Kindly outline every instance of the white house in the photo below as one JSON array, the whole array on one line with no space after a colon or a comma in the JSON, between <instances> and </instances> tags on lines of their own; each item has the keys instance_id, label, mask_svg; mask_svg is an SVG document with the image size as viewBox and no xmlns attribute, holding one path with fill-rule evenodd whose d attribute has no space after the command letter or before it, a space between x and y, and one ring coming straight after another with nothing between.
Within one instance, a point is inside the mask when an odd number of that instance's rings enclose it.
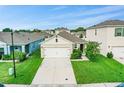
<instances>
[{"instance_id":1,"label":"white house","mask_svg":"<svg viewBox=\"0 0 124 93\"><path fill-rule=\"evenodd\" d=\"M85 41L73 35L68 32L64 31L60 31L59 33L48 39L44 41L41 45L41 56L42 58L47 57L70 57L71 54L74 48L81 48L79 49L83 50L84 42Z\"/></svg>"},{"instance_id":2,"label":"white house","mask_svg":"<svg viewBox=\"0 0 124 93\"><path fill-rule=\"evenodd\" d=\"M92 27L87 28L86 33L86 40L89 41L96 41L100 43L101 45L100 44L101 53L104 55L108 54L106 53L112 51L114 55L114 57L118 57L119 58L123 57L124 59L124 21L122 20L108 20L103 22L102 22L96 25L90 26Z\"/></svg>"}]
</instances>

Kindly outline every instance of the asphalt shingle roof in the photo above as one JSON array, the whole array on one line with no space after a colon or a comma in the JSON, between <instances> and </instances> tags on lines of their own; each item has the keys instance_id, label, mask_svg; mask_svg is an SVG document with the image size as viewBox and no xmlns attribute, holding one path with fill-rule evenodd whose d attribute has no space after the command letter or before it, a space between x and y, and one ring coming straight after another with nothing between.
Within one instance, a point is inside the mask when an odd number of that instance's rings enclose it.
<instances>
[{"instance_id":1,"label":"asphalt shingle roof","mask_svg":"<svg viewBox=\"0 0 124 93\"><path fill-rule=\"evenodd\" d=\"M103 27L116 26L124 26L124 21L122 20L107 20L105 21L100 23L89 27L86 29L98 28Z\"/></svg>"},{"instance_id":2,"label":"asphalt shingle roof","mask_svg":"<svg viewBox=\"0 0 124 93\"><path fill-rule=\"evenodd\" d=\"M39 32L35 33L33 32L34 33L22 32L14 32L13 36L14 40L14 44L17 45L24 45L28 44L37 40L39 40L45 37L40 33ZM0 32L0 41L4 42L10 45L11 45L11 33L9 32Z\"/></svg>"},{"instance_id":3,"label":"asphalt shingle roof","mask_svg":"<svg viewBox=\"0 0 124 93\"><path fill-rule=\"evenodd\" d=\"M58 35L72 42L76 43L83 44L85 41L79 38L74 35L72 35L72 34L65 31L63 31L58 34Z\"/></svg>"}]
</instances>

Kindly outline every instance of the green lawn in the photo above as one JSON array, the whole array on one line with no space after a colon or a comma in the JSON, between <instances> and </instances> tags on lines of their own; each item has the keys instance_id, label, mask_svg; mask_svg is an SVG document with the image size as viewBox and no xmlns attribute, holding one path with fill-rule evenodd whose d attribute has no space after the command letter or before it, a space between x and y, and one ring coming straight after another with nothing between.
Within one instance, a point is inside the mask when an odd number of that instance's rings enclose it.
<instances>
[{"instance_id":1,"label":"green lawn","mask_svg":"<svg viewBox=\"0 0 124 93\"><path fill-rule=\"evenodd\" d=\"M28 59L23 62L17 63L16 64L17 78L12 77L14 76L9 76L8 73L8 68L13 67L13 63L0 63L0 82L4 83L8 83L9 85L9 83L14 84L30 84L32 81L36 73L36 72L38 69L42 61L42 60L40 56L40 50L38 50L34 52Z\"/></svg>"},{"instance_id":2,"label":"green lawn","mask_svg":"<svg viewBox=\"0 0 124 93\"><path fill-rule=\"evenodd\" d=\"M79 62L75 61L77 62L72 61L72 63L76 79L78 84L94 83L110 82L124 82L124 65L123 65L119 63L115 60L113 59L109 59L101 55L98 55L97 58L96 62L85 61Z\"/></svg>"}]
</instances>

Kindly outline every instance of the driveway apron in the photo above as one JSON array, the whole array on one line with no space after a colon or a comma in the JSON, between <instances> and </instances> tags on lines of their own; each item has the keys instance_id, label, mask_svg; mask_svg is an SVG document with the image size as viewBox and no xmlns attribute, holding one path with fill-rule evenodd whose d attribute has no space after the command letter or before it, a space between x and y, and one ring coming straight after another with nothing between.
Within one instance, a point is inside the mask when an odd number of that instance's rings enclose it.
<instances>
[{"instance_id":1,"label":"driveway apron","mask_svg":"<svg viewBox=\"0 0 124 93\"><path fill-rule=\"evenodd\" d=\"M43 62L39 68L32 82L32 84L46 85L47 84L55 85L60 84L66 85L67 84L72 85L76 84L76 82L74 74L71 63L69 58L45 58L43 61Z\"/></svg>"}]
</instances>

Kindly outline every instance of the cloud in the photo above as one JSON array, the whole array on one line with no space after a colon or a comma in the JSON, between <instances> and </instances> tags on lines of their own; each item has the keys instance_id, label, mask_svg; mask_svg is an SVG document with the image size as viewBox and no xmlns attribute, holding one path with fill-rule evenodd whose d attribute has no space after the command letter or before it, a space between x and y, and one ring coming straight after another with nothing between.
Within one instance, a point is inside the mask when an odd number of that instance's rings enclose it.
<instances>
[{"instance_id":1,"label":"cloud","mask_svg":"<svg viewBox=\"0 0 124 93\"><path fill-rule=\"evenodd\" d=\"M108 6L96 7L92 9L87 7L87 9L75 11L76 10L70 10L73 12L66 12L65 14L64 10L67 8L72 8L68 6L56 6L55 8L55 6L51 9L53 13L53 14L50 15L48 14L45 16L41 18L37 18L33 15L28 17L29 18L25 17L17 20L19 21L17 22L15 22L16 20L13 21L14 15L10 15L12 16L12 20L9 20L9 22L6 16L6 20L2 21L1 21L0 28L6 27L10 27L16 29L16 28L19 29L19 28L22 29L26 29L39 28L44 29L44 28L48 29L46 28L51 28L61 26L66 26L71 28L79 26L88 26L93 25L97 23L108 19L115 18L119 18L119 16L124 16L124 11L123 13L124 7L124 6ZM59 10L63 10L64 11L60 14L57 14L58 9ZM17 16L16 14L15 17ZM54 13L55 11L55 15ZM1 19L2 20L2 16Z\"/></svg>"},{"instance_id":2,"label":"cloud","mask_svg":"<svg viewBox=\"0 0 124 93\"><path fill-rule=\"evenodd\" d=\"M85 11L83 15L83 13L80 15L80 14L77 16L87 15L101 14L105 13L116 12L120 10L124 9L124 6L105 6L107 7L93 9L91 10Z\"/></svg>"},{"instance_id":3,"label":"cloud","mask_svg":"<svg viewBox=\"0 0 124 93\"><path fill-rule=\"evenodd\" d=\"M124 14L121 13L123 12L117 12L119 13L111 14L106 14L92 17L90 17L83 19L76 19L71 21L65 24L70 27L73 26L73 27L76 26L82 26L80 25L85 26L87 26L85 27L92 25L94 25L102 21L103 21L114 18L114 17L123 16Z\"/></svg>"},{"instance_id":4,"label":"cloud","mask_svg":"<svg viewBox=\"0 0 124 93\"><path fill-rule=\"evenodd\" d=\"M81 16L82 17L94 15L103 14L107 13L118 12L120 10L124 10L124 6L119 6L113 5L115 6L107 6L100 8L93 9L89 10L89 9L84 11L83 9L83 11L75 12L76 11L73 12L61 14L57 15L56 17L54 16L49 17L49 19L62 19L67 18L80 17Z\"/></svg>"}]
</instances>

